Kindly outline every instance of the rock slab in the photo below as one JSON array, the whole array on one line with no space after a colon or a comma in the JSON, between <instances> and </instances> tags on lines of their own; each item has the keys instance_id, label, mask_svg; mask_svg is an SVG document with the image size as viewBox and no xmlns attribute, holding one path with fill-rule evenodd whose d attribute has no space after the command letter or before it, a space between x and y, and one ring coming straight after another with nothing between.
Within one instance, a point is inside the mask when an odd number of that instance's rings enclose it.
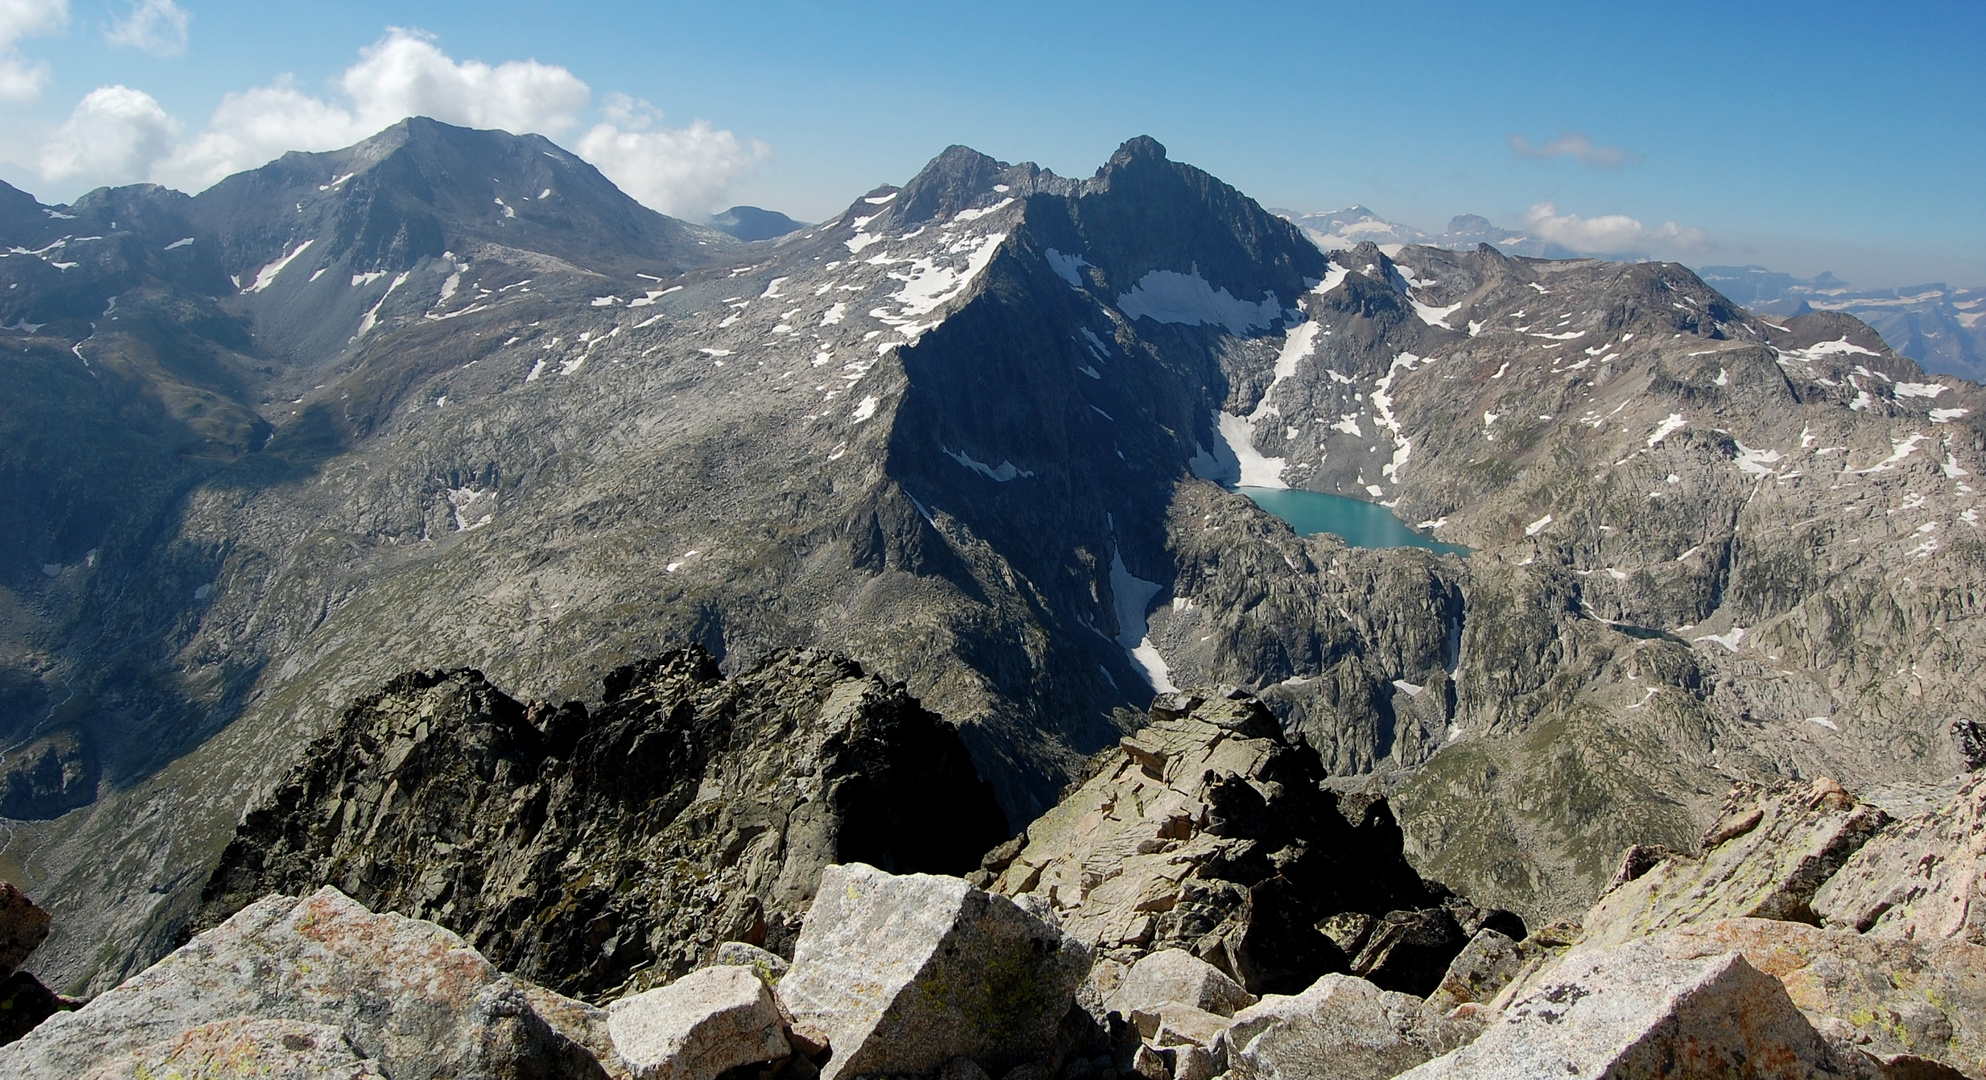
<instances>
[{"instance_id":1,"label":"rock slab","mask_svg":"<svg viewBox=\"0 0 1986 1080\"><path fill-rule=\"evenodd\" d=\"M1232 1080L1308 1080L1317 1076L1337 1080L1385 1080L1431 1059L1440 1048L1421 1015L1421 999L1381 989L1363 978L1335 974L1323 977L1298 996L1271 995L1237 1014L1223 1039Z\"/></svg>"},{"instance_id":2,"label":"rock slab","mask_svg":"<svg viewBox=\"0 0 1986 1080\"><path fill-rule=\"evenodd\" d=\"M1256 1002L1257 998L1216 968L1182 949L1167 949L1147 955L1131 966L1107 1001L1107 1008L1127 1018L1136 1010L1152 1010L1167 1003L1179 1003L1222 1016L1230 1016Z\"/></svg>"},{"instance_id":3,"label":"rock slab","mask_svg":"<svg viewBox=\"0 0 1986 1080\"><path fill-rule=\"evenodd\" d=\"M1803 1080L1846 1072L1832 1050L1792 1001L1779 981L1749 965L1736 951L1680 959L1652 941L1634 940L1620 945L1571 952L1540 977L1474 1042L1402 1074L1402 1080L1530 1080L1560 1076L1568 1080L1679 1080L1702 1077L1742 1077L1748 1080Z\"/></svg>"},{"instance_id":4,"label":"rock slab","mask_svg":"<svg viewBox=\"0 0 1986 1080\"><path fill-rule=\"evenodd\" d=\"M668 985L616 1001L609 1008L608 1029L616 1049L636 1080L711 1080L733 1067L785 1058L790 1052L777 1006L765 983L749 967L728 965L697 970Z\"/></svg>"},{"instance_id":5,"label":"rock slab","mask_svg":"<svg viewBox=\"0 0 1986 1080\"><path fill-rule=\"evenodd\" d=\"M1813 907L1821 888L1890 821L1880 808L1858 802L1831 780L1823 778L1812 783L1772 787L1744 783L1734 789L1717 823L1703 837L1701 856L1659 859L1651 868L1623 882L1594 905L1584 919L1586 945L1611 944L1681 925L1727 918L1762 918L1816 921ZM1630 876L1629 864L1616 880Z\"/></svg>"},{"instance_id":6,"label":"rock slab","mask_svg":"<svg viewBox=\"0 0 1986 1080\"><path fill-rule=\"evenodd\" d=\"M1946 938L1986 947L1986 776L1972 778L1943 806L1892 824L1849 858L1818 892L1813 906L1825 926L1902 939Z\"/></svg>"},{"instance_id":7,"label":"rock slab","mask_svg":"<svg viewBox=\"0 0 1986 1080\"><path fill-rule=\"evenodd\" d=\"M1035 1060L1055 1043L1055 1034L1092 962L1089 948L1006 898L979 891L960 879L929 875L891 875L861 863L827 867L796 946L792 968L780 981L776 994L797 1039L828 1046L832 1052L821 1078L935 1072L957 1057L968 1057L994 1075Z\"/></svg>"},{"instance_id":8,"label":"rock slab","mask_svg":"<svg viewBox=\"0 0 1986 1080\"><path fill-rule=\"evenodd\" d=\"M1889 936L1865 935L1776 920L1738 919L1684 927L1649 940L1667 955L1685 960L1736 952L1752 966L1781 981L1791 999L1821 1031L1839 1034L1846 1042L1884 1060L1907 1056L1934 1062L1972 1076L1986 1076L1986 947L1932 936L1914 941Z\"/></svg>"}]
</instances>

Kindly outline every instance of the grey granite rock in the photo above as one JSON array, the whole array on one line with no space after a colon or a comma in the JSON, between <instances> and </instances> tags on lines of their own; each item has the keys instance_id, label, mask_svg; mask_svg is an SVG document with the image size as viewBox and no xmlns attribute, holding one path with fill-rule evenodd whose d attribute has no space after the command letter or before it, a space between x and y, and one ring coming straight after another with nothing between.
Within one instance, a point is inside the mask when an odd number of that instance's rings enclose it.
<instances>
[{"instance_id":1,"label":"grey granite rock","mask_svg":"<svg viewBox=\"0 0 1986 1080\"><path fill-rule=\"evenodd\" d=\"M1580 1080L1654 1080L1739 1075L1760 1080L1810 1080L1814 1076L1844 1075L1848 1068L1790 999L1780 981L1758 971L1734 951L1680 960L1645 939L1569 954L1538 980L1472 1043L1401 1074L1402 1080L1531 1080L1546 1076Z\"/></svg>"},{"instance_id":2,"label":"grey granite rock","mask_svg":"<svg viewBox=\"0 0 1986 1080\"><path fill-rule=\"evenodd\" d=\"M1236 1080L1308 1080L1317 1076L1349 1080L1385 1080L1432 1058L1438 1049L1421 1014L1421 999L1380 989L1362 978L1329 974L1295 997L1272 995L1236 1014L1223 1040L1230 1073Z\"/></svg>"},{"instance_id":3,"label":"grey granite rock","mask_svg":"<svg viewBox=\"0 0 1986 1080\"><path fill-rule=\"evenodd\" d=\"M1310 746L1287 736L1259 698L1234 688L1202 688L1159 699L1149 725L1093 759L1084 782L1027 830L1025 844L992 884L995 892L1044 900L1069 932L1094 945L1106 957L1143 964L1146 953L1182 949L1218 968L1250 993L1301 991L1323 973L1346 970L1350 959L1316 925L1346 910L1372 915L1435 905L1442 890L1422 880L1400 851L1401 839L1384 799L1325 790L1323 766ZM1436 976L1463 943L1458 934L1441 955L1427 954ZM1111 872L1094 869L1104 859Z\"/></svg>"},{"instance_id":4,"label":"grey granite rock","mask_svg":"<svg viewBox=\"0 0 1986 1080\"><path fill-rule=\"evenodd\" d=\"M636 1080L711 1080L736 1067L781 1059L790 1053L780 1013L769 988L749 968L729 965L696 970L665 986L617 1000L608 1009L608 1028L616 1050Z\"/></svg>"},{"instance_id":5,"label":"grey granite rock","mask_svg":"<svg viewBox=\"0 0 1986 1080\"><path fill-rule=\"evenodd\" d=\"M956 1057L967 1057L996 1074L1048 1054L1092 958L1086 945L1028 914L1009 899L973 889L960 879L926 875L894 876L860 864L830 866L823 874L796 948L792 969L780 980L777 995L797 1037L832 1049L821 1077L934 1072Z\"/></svg>"},{"instance_id":6,"label":"grey granite rock","mask_svg":"<svg viewBox=\"0 0 1986 1080\"><path fill-rule=\"evenodd\" d=\"M1173 1002L1224 1016L1232 1016L1238 1010L1253 1004L1257 999L1224 973L1185 950L1174 948L1151 952L1131 965L1107 1000L1109 1009L1128 1018L1136 1009L1152 1009Z\"/></svg>"},{"instance_id":7,"label":"grey granite rock","mask_svg":"<svg viewBox=\"0 0 1986 1080\"><path fill-rule=\"evenodd\" d=\"M739 966L751 969L760 980L769 986L776 984L790 968L790 962L785 958L760 947L743 942L727 941L718 945L713 962L717 965Z\"/></svg>"},{"instance_id":8,"label":"grey granite rock","mask_svg":"<svg viewBox=\"0 0 1986 1080\"><path fill-rule=\"evenodd\" d=\"M268 897L77 1011L56 1014L19 1041L0 1048L0 1073L23 1080L72 1078L126 1057L141 1063L171 1057L182 1044L204 1054L238 1036L257 1054L278 1050L263 1037L274 1028L207 1028L242 1019L301 1023L318 1033L335 1030L381 1072L398 1080L463 1077L522 1078L559 1074L590 1078L608 1075L594 1055L549 1025L522 987L445 929L392 914L373 914L328 887L306 898ZM309 1053L342 1054L341 1045L326 1034Z\"/></svg>"},{"instance_id":9,"label":"grey granite rock","mask_svg":"<svg viewBox=\"0 0 1986 1080\"><path fill-rule=\"evenodd\" d=\"M1949 939L1986 947L1986 777L1971 779L1945 804L1891 824L1858 850L1818 890L1812 905L1823 925L1884 937L1922 940Z\"/></svg>"},{"instance_id":10,"label":"grey granite rock","mask_svg":"<svg viewBox=\"0 0 1986 1080\"><path fill-rule=\"evenodd\" d=\"M77 1080L126 1080L155 1077L194 1080L219 1080L224 1077L254 1077L258 1080L388 1080L389 1074L355 1047L340 1028L297 1020L236 1017L194 1026L169 1039L122 1054L88 1069Z\"/></svg>"},{"instance_id":11,"label":"grey granite rock","mask_svg":"<svg viewBox=\"0 0 1986 1080\"><path fill-rule=\"evenodd\" d=\"M1486 1005L1525 970L1523 955L1517 942L1493 929L1483 929L1478 931L1452 960L1437 986L1426 998L1427 1009L1444 1015L1460 1005L1472 1003Z\"/></svg>"},{"instance_id":12,"label":"grey granite rock","mask_svg":"<svg viewBox=\"0 0 1986 1080\"><path fill-rule=\"evenodd\" d=\"M1740 785L1730 794L1724 812L1703 839L1701 857L1671 856L1601 898L1583 919L1586 943L1610 943L1693 922L1750 917L1816 921L1813 907L1818 893L1871 838L1880 835L1890 818L1880 809L1858 801L1832 780L1824 778L1808 784Z\"/></svg>"}]
</instances>

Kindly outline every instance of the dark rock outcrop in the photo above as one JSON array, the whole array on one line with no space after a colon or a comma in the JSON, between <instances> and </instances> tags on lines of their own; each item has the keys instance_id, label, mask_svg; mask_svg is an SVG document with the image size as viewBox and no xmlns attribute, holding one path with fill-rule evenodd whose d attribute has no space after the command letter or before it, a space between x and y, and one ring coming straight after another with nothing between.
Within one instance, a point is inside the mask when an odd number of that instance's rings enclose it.
<instances>
[{"instance_id":1,"label":"dark rock outcrop","mask_svg":"<svg viewBox=\"0 0 1986 1080\"><path fill-rule=\"evenodd\" d=\"M18 969L48 936L52 917L12 884L0 880L0 1046L19 1039L55 1013L75 1008L77 1003L52 992L33 974Z\"/></svg>"},{"instance_id":2,"label":"dark rock outcrop","mask_svg":"<svg viewBox=\"0 0 1986 1080\"><path fill-rule=\"evenodd\" d=\"M842 657L811 650L784 651L737 679L725 681L709 653L692 646L609 674L602 706L520 704L471 671L409 673L352 706L275 792L247 814L207 885L196 927L211 926L265 893L335 885L369 907L433 920L463 935L500 966L567 993L594 995L666 981L704 962L722 940L744 940L788 954L823 866L857 860L898 872L964 872L1005 832L1004 820L954 729L907 694Z\"/></svg>"}]
</instances>

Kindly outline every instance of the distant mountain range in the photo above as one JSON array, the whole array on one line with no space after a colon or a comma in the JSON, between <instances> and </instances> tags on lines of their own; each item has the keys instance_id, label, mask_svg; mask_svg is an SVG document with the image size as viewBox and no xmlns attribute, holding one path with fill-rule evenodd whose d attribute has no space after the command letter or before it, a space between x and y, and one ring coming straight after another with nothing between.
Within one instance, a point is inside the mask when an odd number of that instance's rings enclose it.
<instances>
[{"instance_id":1,"label":"distant mountain range","mask_svg":"<svg viewBox=\"0 0 1986 1080\"><path fill-rule=\"evenodd\" d=\"M849 193L844 211L782 240L752 240L646 210L575 155L546 140L411 119L340 152L291 155L190 196L147 185L105 190L56 206L0 185L0 818L0 874L27 883L58 918L35 972L63 991L103 991L178 941L238 822L352 703L402 672L474 667L541 721L576 699L601 716L612 671L671 649L700 645L732 676L798 645L842 653L950 722L1013 827L1036 821L1173 686L1248 686L1346 788L1387 792L1409 859L1467 896L1546 921L1584 912L1635 843L1692 851L1736 780L1829 776L1860 790L1950 777L1953 723L1986 709L1986 624L1971 605L1986 589L1986 387L1926 373L1847 313L1757 316L1676 264L1516 258L1533 240L1466 217L1423 244L1363 211L1298 226L1140 137L1079 179L952 146L901 185ZM1299 535L1233 486L1375 502L1468 556ZM725 821L729 858L754 859L768 815L695 782L643 821ZM544 877L615 894L648 886L607 848L543 846ZM1265 797L1237 747L1202 821L1226 821ZM843 784L806 804L859 818L870 796ZM637 934L602 920L575 943L635 950ZM660 739L628 750L662 760L706 747ZM459 898L438 881L417 886L437 911ZM795 808L786 843L821 836ZM859 685L796 718L852 707Z\"/></svg>"},{"instance_id":2,"label":"distant mountain range","mask_svg":"<svg viewBox=\"0 0 1986 1080\"><path fill-rule=\"evenodd\" d=\"M1923 364L1928 371L1986 381L1986 287L1954 288L1941 282L1879 290L1859 290L1828 272L1808 279L1750 264L1746 266L1694 266L1702 279L1732 300L1760 314L1790 316L1810 310L1842 311L1854 315L1876 329L1894 350ZM1429 233L1412 226L1386 220L1364 206L1356 205L1339 211L1303 213L1281 208L1271 211L1295 223L1325 251L1347 250L1364 241L1380 245L1426 245L1465 251L1485 242L1508 255L1557 259L1586 257L1557 244L1497 226L1481 215L1457 215L1442 233Z\"/></svg>"},{"instance_id":3,"label":"distant mountain range","mask_svg":"<svg viewBox=\"0 0 1986 1080\"><path fill-rule=\"evenodd\" d=\"M1828 272L1807 280L1753 265L1740 267L1706 266L1697 268L1700 277L1732 299L1763 315L1795 315L1811 310L1846 311L1874 327L1896 351L1919 361L1929 371L1958 375L1977 381L1986 380L1986 287L1954 288L1941 282L1876 290L1859 290Z\"/></svg>"},{"instance_id":4,"label":"distant mountain range","mask_svg":"<svg viewBox=\"0 0 1986 1080\"><path fill-rule=\"evenodd\" d=\"M806 227L806 223L797 221L782 213L746 205L732 207L713 217L710 222L711 226L737 239L749 242L776 238L787 235Z\"/></svg>"},{"instance_id":5,"label":"distant mountain range","mask_svg":"<svg viewBox=\"0 0 1986 1080\"><path fill-rule=\"evenodd\" d=\"M1364 206L1356 205L1343 210L1317 213L1301 213L1285 209L1270 210L1294 223L1323 250L1348 250L1365 241L1384 247L1391 245L1424 245L1467 251L1482 243L1490 244L1507 255L1554 259L1577 258L1581 255L1553 242L1533 237L1521 231L1500 228L1481 215L1467 214L1454 216L1443 233L1429 233L1409 225L1388 221Z\"/></svg>"}]
</instances>

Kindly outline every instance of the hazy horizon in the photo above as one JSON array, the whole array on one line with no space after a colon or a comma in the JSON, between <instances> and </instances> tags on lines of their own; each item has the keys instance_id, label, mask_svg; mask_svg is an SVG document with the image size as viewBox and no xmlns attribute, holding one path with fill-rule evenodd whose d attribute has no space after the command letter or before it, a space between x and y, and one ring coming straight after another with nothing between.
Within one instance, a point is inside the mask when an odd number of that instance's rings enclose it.
<instances>
[{"instance_id":1,"label":"hazy horizon","mask_svg":"<svg viewBox=\"0 0 1986 1080\"><path fill-rule=\"evenodd\" d=\"M1521 19L1441 3L1388 12L1340 5L1248 4L1209 13L1191 5L1016 5L991 16L880 17L853 7L771 5L745 20L720 5L597 5L580 18L552 18L527 5L424 5L417 13L375 1L324 9L264 8L217 0L21 0L0 12L0 178L53 203L98 186L148 180L191 191L289 151L345 147L409 115L548 136L586 159L647 206L692 219L741 203L821 221L879 182L901 183L949 143L1085 177L1123 140L1144 133L1267 205L1314 213L1362 204L1386 219L1438 232L1454 214L1477 213L1507 228L1542 227L1568 249L1600 256L1645 255L1699 265L1761 265L1807 278L1828 270L1861 288L1986 283L1986 220L1975 192L1986 149L1978 116L1982 14L1955 3L1893 11L1838 4L1730 9L1676 4L1655 13L1596 13L1576 4L1546 4Z\"/></svg>"}]
</instances>

